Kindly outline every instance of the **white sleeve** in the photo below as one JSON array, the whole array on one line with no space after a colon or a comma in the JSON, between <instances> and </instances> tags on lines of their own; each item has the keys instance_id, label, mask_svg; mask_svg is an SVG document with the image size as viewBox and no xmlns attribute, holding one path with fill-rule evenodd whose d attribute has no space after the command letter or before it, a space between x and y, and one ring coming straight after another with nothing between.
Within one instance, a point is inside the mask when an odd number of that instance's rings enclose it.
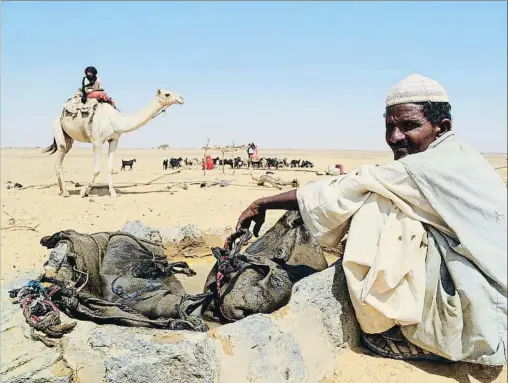
<instances>
[{"instance_id":1,"label":"white sleeve","mask_svg":"<svg viewBox=\"0 0 508 383\"><path fill-rule=\"evenodd\" d=\"M372 191L391 200L400 209L410 216L423 222L434 222L441 219L422 194L413 180L407 172L403 164L397 161L393 161L383 166L366 165L351 173L326 179L311 183L297 190L297 196L299 209L306 226L323 246L335 246L340 240L348 228L351 218L365 202Z\"/></svg>"}]
</instances>

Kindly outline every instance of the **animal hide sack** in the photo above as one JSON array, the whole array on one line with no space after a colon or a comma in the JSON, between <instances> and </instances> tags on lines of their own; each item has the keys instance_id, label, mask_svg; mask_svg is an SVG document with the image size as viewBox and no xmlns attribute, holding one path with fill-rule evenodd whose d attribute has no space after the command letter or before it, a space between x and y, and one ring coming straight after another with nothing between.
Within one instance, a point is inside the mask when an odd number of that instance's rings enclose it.
<instances>
[{"instance_id":1,"label":"animal hide sack","mask_svg":"<svg viewBox=\"0 0 508 383\"><path fill-rule=\"evenodd\" d=\"M59 292L52 296L53 303L61 310L73 318L88 320L103 324L108 323L117 325L207 331L208 328L200 318L189 316L194 298L187 296L183 287L174 274L181 273L191 276L195 274L185 262L168 263L161 245L143 240L125 232L86 234L81 234L71 230L58 232L41 240L41 244L53 251L44 266L45 272L40 282L49 282L60 287Z\"/></svg>"},{"instance_id":2,"label":"animal hide sack","mask_svg":"<svg viewBox=\"0 0 508 383\"><path fill-rule=\"evenodd\" d=\"M203 304L201 312L204 318L220 322L233 322L255 313L270 313L284 306L289 301L293 284L305 277L328 267L327 263L320 246L305 226L299 212L290 211L286 213L268 232L252 244L241 254L241 247L252 237L249 231L237 233L238 241L233 243L229 249L214 248L212 251L217 260L205 283L204 292L212 297Z\"/></svg>"}]
</instances>

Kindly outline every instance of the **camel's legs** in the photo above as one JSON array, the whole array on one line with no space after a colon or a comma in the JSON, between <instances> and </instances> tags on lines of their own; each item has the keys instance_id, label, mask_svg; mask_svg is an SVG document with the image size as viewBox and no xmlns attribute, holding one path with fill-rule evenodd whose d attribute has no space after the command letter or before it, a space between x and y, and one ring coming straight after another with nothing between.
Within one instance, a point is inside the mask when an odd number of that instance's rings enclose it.
<instances>
[{"instance_id":1,"label":"camel's legs","mask_svg":"<svg viewBox=\"0 0 508 383\"><path fill-rule=\"evenodd\" d=\"M117 148L119 142L118 139L113 139L109 141L108 158L108 175L109 189L111 197L115 197L118 195L117 194L113 186L113 177L112 177L114 165L115 152Z\"/></svg>"},{"instance_id":2,"label":"camel's legs","mask_svg":"<svg viewBox=\"0 0 508 383\"><path fill-rule=\"evenodd\" d=\"M94 170L93 175L90 181L87 185L82 188L81 193L81 197L85 197L88 196L97 177L100 173L100 169L101 155L102 145L97 143L92 143L94 156Z\"/></svg>"},{"instance_id":3,"label":"camel's legs","mask_svg":"<svg viewBox=\"0 0 508 383\"><path fill-rule=\"evenodd\" d=\"M64 197L69 197L69 193L66 188L65 182L63 174L63 168L62 164L65 156L65 150L58 148L56 155L55 171L57 178L57 182L60 190L59 194L63 196Z\"/></svg>"},{"instance_id":4,"label":"camel's legs","mask_svg":"<svg viewBox=\"0 0 508 383\"><path fill-rule=\"evenodd\" d=\"M69 193L66 187L63 172L63 168L62 164L66 154L70 151L74 140L63 132L61 125L60 120L54 122L53 129L55 140L57 146L55 167L55 171L57 178L57 182L59 186L60 190L60 194L64 197L69 197Z\"/></svg>"}]
</instances>

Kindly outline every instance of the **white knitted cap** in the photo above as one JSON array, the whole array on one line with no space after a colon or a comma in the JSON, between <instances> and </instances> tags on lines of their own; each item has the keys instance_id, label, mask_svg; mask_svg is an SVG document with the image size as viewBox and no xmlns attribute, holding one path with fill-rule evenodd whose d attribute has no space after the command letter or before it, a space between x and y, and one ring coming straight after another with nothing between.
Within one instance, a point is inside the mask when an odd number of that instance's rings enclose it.
<instances>
[{"instance_id":1,"label":"white knitted cap","mask_svg":"<svg viewBox=\"0 0 508 383\"><path fill-rule=\"evenodd\" d=\"M386 107L398 104L412 103L417 102L448 102L448 96L443 86L436 81L417 74L411 74L393 86L390 90L386 99Z\"/></svg>"}]
</instances>

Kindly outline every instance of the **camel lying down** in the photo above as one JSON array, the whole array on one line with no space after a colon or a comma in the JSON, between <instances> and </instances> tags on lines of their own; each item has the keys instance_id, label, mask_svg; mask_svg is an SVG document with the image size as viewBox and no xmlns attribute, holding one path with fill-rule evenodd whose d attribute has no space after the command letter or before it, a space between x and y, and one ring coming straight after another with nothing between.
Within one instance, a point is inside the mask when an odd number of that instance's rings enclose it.
<instances>
[{"instance_id":1,"label":"camel lying down","mask_svg":"<svg viewBox=\"0 0 508 383\"><path fill-rule=\"evenodd\" d=\"M205 319L221 322L233 322L255 313L271 313L287 304L290 298L293 285L299 280L316 272L324 270L328 265L319 245L304 225L299 212L287 212L268 232L247 248L243 254L240 253L242 246L252 237L248 231L236 233L237 242L233 243L230 249L213 248L212 251L217 260L206 281L204 289L204 293L212 296L203 303L201 311Z\"/></svg>"}]
</instances>

